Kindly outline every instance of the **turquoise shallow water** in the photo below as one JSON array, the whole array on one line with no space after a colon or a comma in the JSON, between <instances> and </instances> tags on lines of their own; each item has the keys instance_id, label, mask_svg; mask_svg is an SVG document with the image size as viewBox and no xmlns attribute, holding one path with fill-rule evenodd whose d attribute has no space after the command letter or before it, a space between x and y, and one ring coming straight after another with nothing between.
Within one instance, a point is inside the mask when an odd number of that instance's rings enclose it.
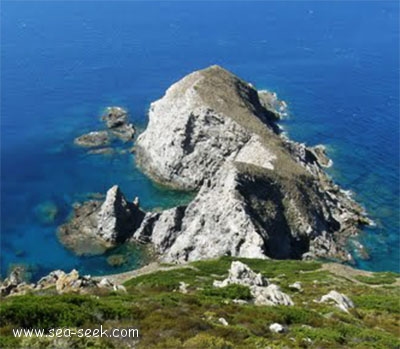
<instances>
[{"instance_id":1,"label":"turquoise shallow water","mask_svg":"<svg viewBox=\"0 0 400 349\"><path fill-rule=\"evenodd\" d=\"M71 2L2 2L1 27L1 265L4 274L11 263L34 264L36 277L56 268L70 269L74 267L85 272L96 274L119 271L108 266L104 257L79 258L64 249L55 237L56 226L65 220L73 202L85 199L88 193L103 192L117 182L130 199L138 195L144 208L170 207L186 199L184 195L156 187L135 168L133 156L128 153L112 157L87 155L72 144L73 138L85 131L102 127L98 117L105 106L120 105L129 109L133 122L144 128L149 102L161 97L168 86L189 72L218 63L259 87L274 90L289 104L290 117L282 123L292 139L312 144L325 143L335 165L328 171L338 183L356 193L355 198L365 206L377 226L363 230L360 239L368 248L371 258L367 261L357 260L358 267L375 270L399 270L399 7L397 2L330 3L312 2L195 3ZM40 208L49 203L58 207L54 223L43 221ZM138 253L134 255L128 267L137 265Z\"/></svg>"}]
</instances>

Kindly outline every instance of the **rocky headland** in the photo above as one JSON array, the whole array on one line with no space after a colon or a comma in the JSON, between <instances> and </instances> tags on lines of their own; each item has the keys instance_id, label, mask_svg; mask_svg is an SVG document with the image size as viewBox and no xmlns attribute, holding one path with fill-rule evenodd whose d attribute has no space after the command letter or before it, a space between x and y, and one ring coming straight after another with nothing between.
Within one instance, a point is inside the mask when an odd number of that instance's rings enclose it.
<instances>
[{"instance_id":1,"label":"rocky headland","mask_svg":"<svg viewBox=\"0 0 400 349\"><path fill-rule=\"evenodd\" d=\"M99 241L102 246L111 247L127 240L150 244L162 261L176 263L225 256L256 258L301 259L323 257L349 261L351 257L345 247L347 238L357 233L359 226L369 222L362 208L330 179L323 168L332 165L323 146L310 147L290 140L280 132L277 122L286 111L286 104L278 100L275 94L265 91L258 91L251 85L219 66L212 66L188 75L170 87L161 99L151 104L147 129L137 138L134 150L138 166L155 181L168 187L197 192L196 196L189 204L158 212L144 212L136 205L127 201L117 186L110 189L104 202L92 201L76 207L73 219L60 228L60 237L67 247L82 253L82 245L90 247L87 241ZM106 118L107 127L111 130L127 123L125 116L108 119Z\"/></svg>"}]
</instances>

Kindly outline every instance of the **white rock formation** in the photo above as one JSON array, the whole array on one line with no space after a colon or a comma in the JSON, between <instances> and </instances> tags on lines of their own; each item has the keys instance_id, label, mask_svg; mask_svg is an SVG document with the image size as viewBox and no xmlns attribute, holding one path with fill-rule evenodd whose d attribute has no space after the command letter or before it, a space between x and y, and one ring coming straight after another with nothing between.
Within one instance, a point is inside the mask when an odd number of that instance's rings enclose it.
<instances>
[{"instance_id":1,"label":"white rock formation","mask_svg":"<svg viewBox=\"0 0 400 349\"><path fill-rule=\"evenodd\" d=\"M261 273L256 273L252 270L245 264L239 261L233 261L229 270L228 278L222 281L214 281L214 287L225 287L231 284L236 284L248 286L268 286L268 280L263 277Z\"/></svg>"},{"instance_id":2,"label":"white rock formation","mask_svg":"<svg viewBox=\"0 0 400 349\"><path fill-rule=\"evenodd\" d=\"M254 298L254 303L257 305L264 305L271 306L280 305L289 306L293 306L294 304L290 296L281 291L279 285L272 284L266 287L260 287L254 286L250 288L251 293Z\"/></svg>"},{"instance_id":3,"label":"white rock formation","mask_svg":"<svg viewBox=\"0 0 400 349\"><path fill-rule=\"evenodd\" d=\"M294 304L290 297L286 294L282 292L278 286L274 284L269 284L268 280L259 273L258 275L246 265L239 261L233 261L231 265L228 276L225 280L221 281L214 280L213 287L225 287L231 284L237 284L250 287L251 296L253 296L255 305L265 305L269 306L280 305L290 306Z\"/></svg>"},{"instance_id":4,"label":"white rock formation","mask_svg":"<svg viewBox=\"0 0 400 349\"><path fill-rule=\"evenodd\" d=\"M354 303L345 295L334 290L332 290L327 294L321 297L320 301L318 302L328 302L333 301L336 306L340 309L345 312L348 312L349 309L354 308Z\"/></svg>"}]
</instances>

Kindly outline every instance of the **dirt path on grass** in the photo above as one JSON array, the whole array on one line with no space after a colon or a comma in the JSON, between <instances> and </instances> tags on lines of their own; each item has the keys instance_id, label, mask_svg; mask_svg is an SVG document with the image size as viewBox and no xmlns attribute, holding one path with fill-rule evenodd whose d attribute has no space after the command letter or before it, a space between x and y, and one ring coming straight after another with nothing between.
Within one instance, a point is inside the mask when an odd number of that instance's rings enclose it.
<instances>
[{"instance_id":1,"label":"dirt path on grass","mask_svg":"<svg viewBox=\"0 0 400 349\"><path fill-rule=\"evenodd\" d=\"M130 279L143 275L149 274L160 271L167 271L176 269L189 268L195 270L196 268L188 264L180 264L176 265L168 266L163 265L157 262L153 262L139 269L129 271L122 273L93 277L93 279L101 281L101 279L106 278L115 284L121 284Z\"/></svg>"},{"instance_id":2,"label":"dirt path on grass","mask_svg":"<svg viewBox=\"0 0 400 349\"><path fill-rule=\"evenodd\" d=\"M359 284L365 285L373 288L383 286L380 284L374 285L365 283L361 281L356 278L358 276L374 277L374 272L367 271L353 268L342 264L334 263L323 263L321 269L328 271L333 274L344 278L354 283ZM391 286L400 286L400 278L396 278L396 282L389 285Z\"/></svg>"}]
</instances>

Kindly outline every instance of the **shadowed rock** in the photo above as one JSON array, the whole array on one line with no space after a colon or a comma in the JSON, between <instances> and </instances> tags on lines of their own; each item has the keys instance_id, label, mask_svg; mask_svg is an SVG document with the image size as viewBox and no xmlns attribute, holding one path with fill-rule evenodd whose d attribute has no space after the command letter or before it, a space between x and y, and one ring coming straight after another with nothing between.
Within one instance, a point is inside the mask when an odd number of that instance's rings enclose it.
<instances>
[{"instance_id":1,"label":"shadowed rock","mask_svg":"<svg viewBox=\"0 0 400 349\"><path fill-rule=\"evenodd\" d=\"M135 230L140 226L145 214L137 205L127 201L118 186L114 186L108 190L104 202L92 200L76 206L74 209L74 214L71 220L60 227L58 233L60 240L67 247L73 250L78 254L96 254L103 253L106 249L122 243L132 236Z\"/></svg>"}]
</instances>

